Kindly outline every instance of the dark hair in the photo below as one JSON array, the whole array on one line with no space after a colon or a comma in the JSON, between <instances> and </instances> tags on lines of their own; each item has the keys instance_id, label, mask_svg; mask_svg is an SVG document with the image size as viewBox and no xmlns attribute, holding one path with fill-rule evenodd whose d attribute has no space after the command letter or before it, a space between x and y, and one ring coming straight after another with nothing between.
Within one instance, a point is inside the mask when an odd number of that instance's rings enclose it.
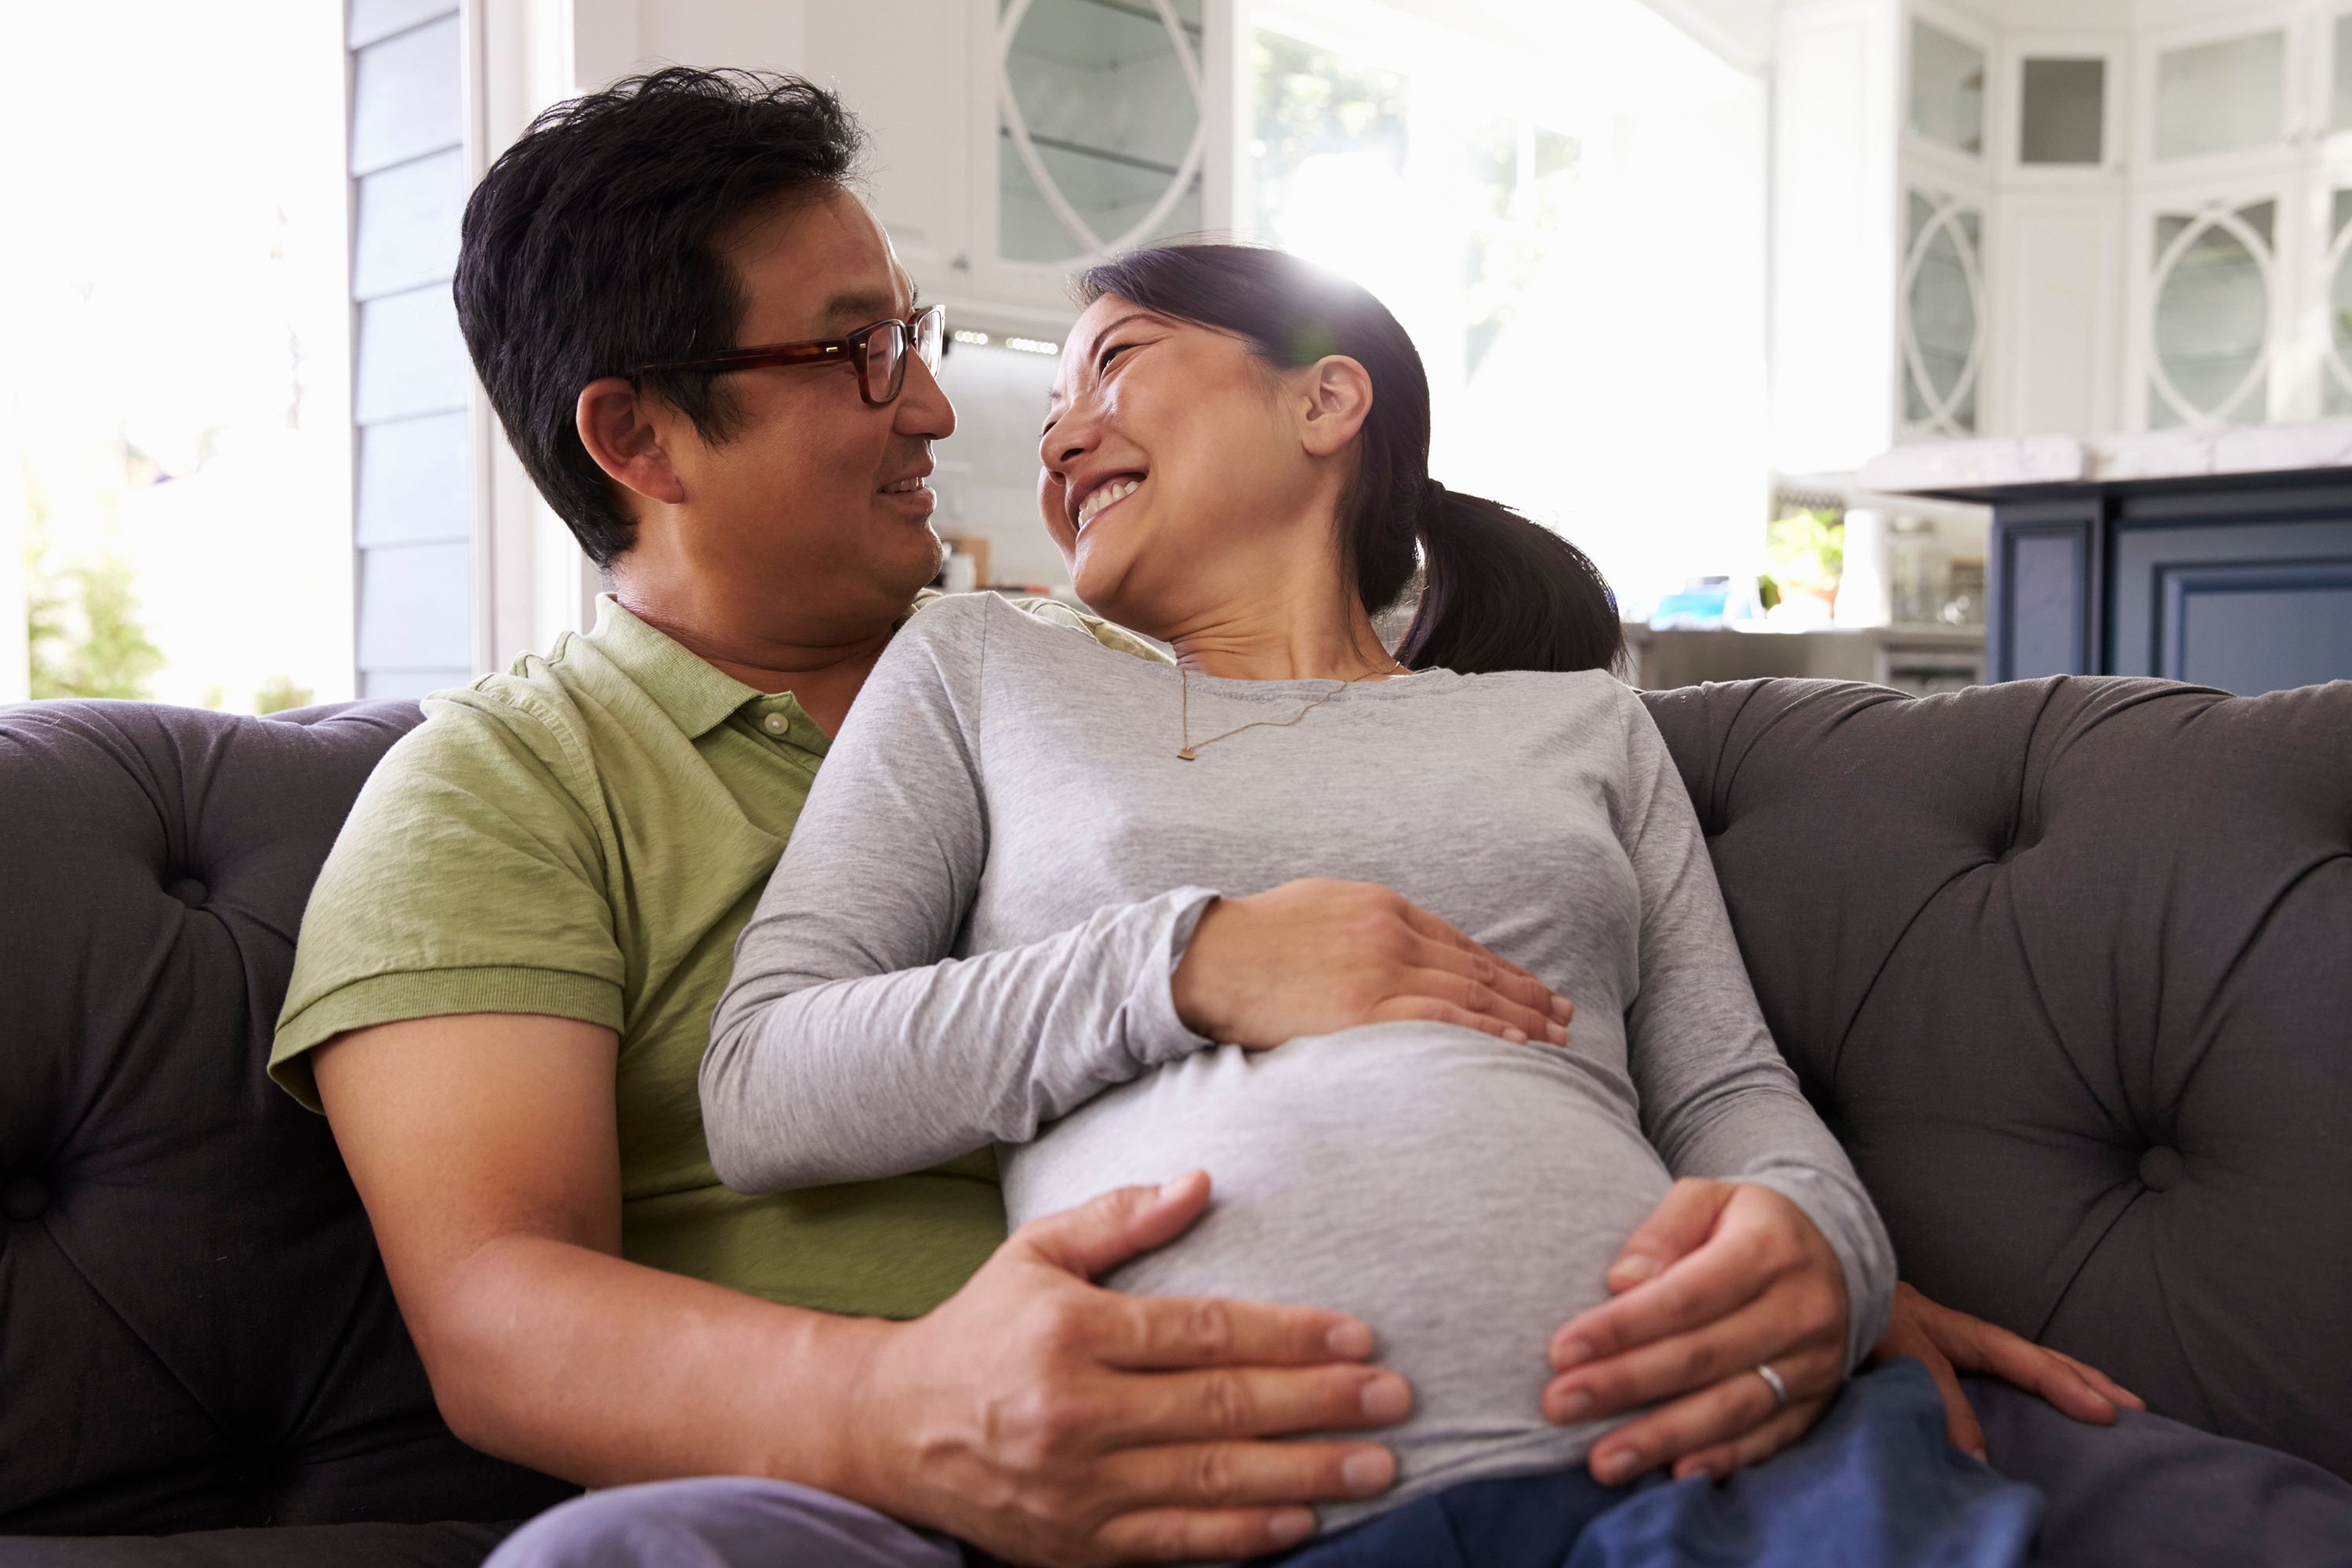
<instances>
[{"instance_id":1,"label":"dark hair","mask_svg":"<svg viewBox=\"0 0 2352 1568\"><path fill-rule=\"evenodd\" d=\"M1592 562L1566 540L1499 503L1446 489L1429 477L1430 396L1422 360L1398 321L1368 289L1277 249L1193 242L1135 250L1087 268L1074 283L1082 304L1114 294L1156 313L1237 335L1275 367L1294 369L1335 353L1360 362L1374 385L1374 404L1359 437L1361 461L1339 524L1343 556L1366 610L1376 613L1394 603L1410 584L1418 559L1425 578L1418 608L1396 654L1406 666L1478 673L1519 669L1563 671L1611 668L1623 652L1622 633L1612 597Z\"/></svg>"},{"instance_id":2,"label":"dark hair","mask_svg":"<svg viewBox=\"0 0 2352 1568\"><path fill-rule=\"evenodd\" d=\"M731 346L746 304L739 279L717 248L732 226L778 198L814 186L843 187L855 174L864 134L835 95L794 76L671 67L550 108L495 163L467 202L454 288L458 319L476 369L525 469L592 558L604 567L632 546L635 528L612 483L579 441L574 415L580 390L593 380ZM724 441L740 415L722 376L647 374L643 383L686 415L706 441Z\"/></svg>"}]
</instances>

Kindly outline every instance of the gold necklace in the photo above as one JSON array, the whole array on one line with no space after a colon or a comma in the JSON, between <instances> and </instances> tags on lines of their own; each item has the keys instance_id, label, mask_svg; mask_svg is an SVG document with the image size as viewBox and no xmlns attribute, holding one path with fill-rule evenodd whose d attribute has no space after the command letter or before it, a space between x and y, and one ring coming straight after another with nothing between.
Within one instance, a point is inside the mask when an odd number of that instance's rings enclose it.
<instances>
[{"instance_id":1,"label":"gold necklace","mask_svg":"<svg viewBox=\"0 0 2352 1568\"><path fill-rule=\"evenodd\" d=\"M1398 662L1394 670L1370 672L1364 676L1341 680L1331 689L1306 703L1297 713L1286 720L1255 721L1205 739L1195 745L1189 736L1189 668L1179 665L1182 705L1181 715L1182 742L1176 758L1188 762L1195 760L1197 750L1248 730L1262 727L1287 728L1297 724L1313 710L1337 696L1347 685L1374 679L1387 679L1400 673L1410 674L1410 670Z\"/></svg>"}]
</instances>

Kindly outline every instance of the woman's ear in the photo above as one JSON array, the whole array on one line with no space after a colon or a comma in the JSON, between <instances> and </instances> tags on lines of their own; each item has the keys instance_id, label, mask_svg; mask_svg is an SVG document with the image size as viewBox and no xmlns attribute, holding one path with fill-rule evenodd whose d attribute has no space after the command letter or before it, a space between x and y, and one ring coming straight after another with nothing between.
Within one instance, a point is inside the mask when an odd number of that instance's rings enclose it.
<instances>
[{"instance_id":1,"label":"woman's ear","mask_svg":"<svg viewBox=\"0 0 2352 1568\"><path fill-rule=\"evenodd\" d=\"M664 446L662 431L646 395L626 378L614 376L593 381L581 391L575 412L577 432L591 458L616 483L651 500L674 505L685 500L685 487Z\"/></svg>"},{"instance_id":2,"label":"woman's ear","mask_svg":"<svg viewBox=\"0 0 2352 1568\"><path fill-rule=\"evenodd\" d=\"M1372 406L1373 392L1369 374L1358 361L1343 355L1330 355L1291 374L1302 379L1297 388L1303 398L1301 427L1302 441L1308 452L1318 457L1330 457L1346 447L1358 435Z\"/></svg>"}]
</instances>

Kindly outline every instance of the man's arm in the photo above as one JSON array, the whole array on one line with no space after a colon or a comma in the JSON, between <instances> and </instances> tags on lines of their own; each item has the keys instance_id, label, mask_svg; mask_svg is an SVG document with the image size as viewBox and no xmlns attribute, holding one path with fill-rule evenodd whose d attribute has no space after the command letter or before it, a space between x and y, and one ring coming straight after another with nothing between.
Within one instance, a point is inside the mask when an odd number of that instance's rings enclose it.
<instances>
[{"instance_id":1,"label":"man's arm","mask_svg":"<svg viewBox=\"0 0 2352 1568\"><path fill-rule=\"evenodd\" d=\"M1205 1179L1116 1194L1019 1231L961 1293L925 1319L902 1324L791 1309L623 1260L612 1030L553 1017L485 1014L413 1020L350 1032L316 1052L316 1081L445 1416L460 1437L490 1452L593 1486L709 1472L762 1475L819 1487L1024 1562L1064 1563L1249 1556L1293 1543L1313 1527L1307 1502L1370 1494L1393 1479L1393 1458L1375 1443L1266 1441L1283 1434L1364 1428L1402 1419L1411 1397L1395 1375L1363 1364L1372 1336L1357 1320L1315 1309L1119 1297L1086 1279L1181 1232L1206 1205Z\"/></svg>"}]
</instances>

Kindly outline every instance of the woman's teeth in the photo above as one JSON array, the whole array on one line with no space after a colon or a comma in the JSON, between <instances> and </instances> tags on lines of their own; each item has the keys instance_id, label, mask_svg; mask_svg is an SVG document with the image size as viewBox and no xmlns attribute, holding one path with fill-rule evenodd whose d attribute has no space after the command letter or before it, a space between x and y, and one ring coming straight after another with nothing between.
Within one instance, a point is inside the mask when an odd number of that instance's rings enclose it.
<instances>
[{"instance_id":1,"label":"woman's teeth","mask_svg":"<svg viewBox=\"0 0 2352 1568\"><path fill-rule=\"evenodd\" d=\"M1141 479L1127 479L1104 485L1090 493L1080 506L1076 526L1081 531L1104 509L1135 492Z\"/></svg>"},{"instance_id":2,"label":"woman's teeth","mask_svg":"<svg viewBox=\"0 0 2352 1568\"><path fill-rule=\"evenodd\" d=\"M886 487L883 493L907 493L926 489L925 477L918 476L898 481Z\"/></svg>"}]
</instances>

